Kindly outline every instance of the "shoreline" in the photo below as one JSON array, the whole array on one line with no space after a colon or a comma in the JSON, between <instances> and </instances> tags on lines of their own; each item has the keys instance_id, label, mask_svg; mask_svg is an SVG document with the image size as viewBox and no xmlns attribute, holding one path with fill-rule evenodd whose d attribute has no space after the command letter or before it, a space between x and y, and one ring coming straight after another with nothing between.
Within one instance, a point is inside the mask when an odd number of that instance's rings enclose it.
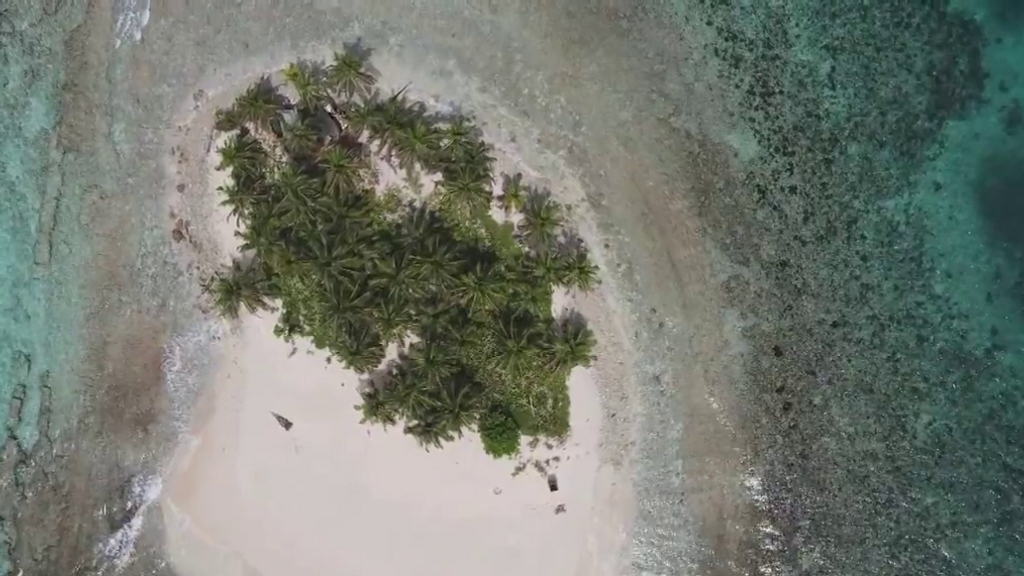
<instances>
[{"instance_id":1,"label":"shoreline","mask_svg":"<svg viewBox=\"0 0 1024 576\"><path fill-rule=\"evenodd\" d=\"M632 359L621 357L623 320L610 317L600 317L602 308L619 309L610 299L610 288L599 288L599 293L574 304L592 322L592 326L599 335L598 360L595 368L584 370L574 369L570 389L573 405L572 413L573 429L566 449L569 453L539 449L546 461L565 459L558 463L560 480L564 474L570 483L576 476L581 478L582 486L572 488L575 497L563 489L561 494L549 494L545 483L540 479L518 478L511 482L511 473L515 471L516 461L495 461L484 454L477 439L465 438L434 453L428 454L413 474L407 470L373 471L374 461L359 460L370 450L383 450L376 459L385 461L391 459L407 466L423 457L423 451L410 437L402 437L399 430L386 433L380 428L360 425L357 412L346 414L345 409L361 400L356 392L359 377L338 365L321 367L323 353L314 353L320 362L315 366L309 364L310 358L300 349L296 355L290 345L273 337L272 330L273 322L269 315L263 318L245 318L226 335L218 347L224 349L212 363L212 370L201 379L212 384L213 388L202 393L197 401L191 429L176 452L167 477L167 489L161 500L171 562L183 571L183 576L201 576L224 568L222 560L205 560L206 564L194 562L195 557L210 558L211 541L234 539L248 528L244 526L223 526L213 517L195 518L203 511L216 508L215 502L222 502L240 487L220 487L220 497L205 501L210 490L204 487L217 482L209 479L197 487L188 475L211 476L218 465L215 461L229 458L232 453L239 454L238 467L262 465L260 458L249 454L241 455L240 441L231 431L243 428L270 444L283 432L268 415L258 424L237 419L252 416L244 406L249 402L269 401L261 391L244 390L239 382L246 373L245 362L260 362L262 358L277 356L283 368L291 366L306 378L319 381L327 377L348 382L342 391L330 390L330 383L322 382L320 391L307 390L312 399L308 407L292 406L290 413L305 416L320 423L321 433L334 438L334 443L318 444L316 439L307 437L301 440L309 451L316 452L318 446L325 459L332 450L357 450L347 457L360 461L375 485L387 484L387 477L422 478L440 474L433 482L435 491L457 487L459 493L474 487L485 489L485 493L474 500L453 497L449 505L455 512L464 507L462 514L475 514L496 499L504 503L490 511L492 518L486 523L468 530L452 527L450 538L438 542L435 547L442 546L445 541L463 539L465 533L474 533L483 544L489 526L503 536L493 540L495 546L505 538L511 525L501 519L520 509L520 521L533 527L530 532L549 535L547 545L577 538L583 540L558 556L566 558L556 566L549 564L561 545L539 556L549 559L546 564L527 567L509 567L510 573L591 574L620 574L626 562L625 545L631 514L632 495L630 485L631 468L628 459L607 459L606 455L620 452L606 445L610 438L617 448L632 441L627 435L629 426L613 425L615 414L623 409L614 405L610 410L613 418L602 418L601 400L598 389L586 390L596 385L589 373L604 370L608 380L616 379L615 383L600 392L607 403L611 386L621 386L629 371L615 364ZM175 216L176 228L181 229L181 223L186 223L188 241L193 247L193 254L184 265L191 275L200 276L222 261L234 247L233 224L223 224L223 210L212 209L217 195L215 188L222 176L213 171L216 161L216 144L212 141L211 120L213 110L232 99L235 93L261 74L275 72L278 68L272 66L256 67L247 74L239 74L237 80L203 89L202 101L196 101L193 110L185 112L177 130L189 144L178 143L176 147L184 156L202 159L200 167L190 166L192 176L179 174L179 181L184 176L187 195L170 192L169 203ZM381 80L404 81L401 85L381 87L385 93L387 88L400 88L408 79L410 94L436 107L463 106L475 112L488 142L495 146L499 172L504 158L515 157L515 166L530 180L542 172L519 158L519 146L504 133L505 126L514 119L509 112L487 108L488 101L460 100L454 93L450 99L424 98L423 93L435 94L442 93L436 87L419 85L400 62L393 59L374 56L371 62L380 73ZM575 205L571 217L580 228L580 232L599 253L602 242L597 237L592 215L587 213L580 184L565 180L565 168L554 174L544 174L539 183L551 188L556 198L568 205ZM546 498L561 496L570 503L560 501L549 507L565 504L566 516L556 517L551 510L537 515ZM292 497L284 488L285 484L271 482L261 488L277 495L258 501L278 501ZM274 564L282 560L263 556L257 563L271 576L286 568L286 564ZM342 423L327 424L328 416L303 413L323 405L334 406L336 413L333 419ZM527 558L540 546L545 545L545 538L537 539L521 538L534 544L509 558ZM219 445L230 456L212 459L203 453L213 444ZM415 485L390 485L390 497L399 497ZM266 364L255 385L273 387L262 374L276 369L277 365ZM583 529L578 525L568 533L556 524L549 526L553 519L564 525L570 520L577 524L586 521ZM247 555L241 554L233 564L239 570L249 570ZM351 541L363 532L335 536L334 541ZM383 447L351 446L354 442L381 442ZM330 569L326 559L323 564L306 568L315 572ZM472 484L465 482L460 486L459 479L466 474L479 479ZM488 566L486 560L478 567L466 568L465 574L475 573ZM246 505L226 515L236 516L255 503L250 500ZM343 506L357 507L364 498L346 500ZM330 470L321 470L310 478L332 477ZM458 568L441 563L436 569L454 569L454 573L461 573ZM331 530L321 523L315 533L325 534ZM393 521L403 524L402 511L398 509ZM258 477L267 478L273 476L273 469L263 471ZM439 557L450 564L453 550ZM607 272L606 263L602 262L600 254L595 254L598 264ZM263 350L261 357L252 358L251 349ZM612 336L610 325L618 325L618 336ZM368 542L353 549L364 550L373 543ZM440 81L441 88L454 82L447 79ZM527 510L533 513L532 520L523 519ZM407 573L414 563L395 572ZM308 479L299 483L308 486L303 492L310 493ZM290 566L294 569L294 563L304 559L292 557ZM526 461L526 465L542 460L535 457ZM276 402L288 402L287 397L276 397ZM345 492L336 490L324 490L323 494ZM298 437L299 423L291 433ZM442 510L435 510L432 515L435 519ZM344 510L339 510L339 518L345 518ZM321 547L330 548L331 544L325 541ZM614 349L620 357L609 356ZM249 555L262 553L249 549ZM522 475L527 476L534 473L532 469ZM317 555L310 551L304 558ZM420 559L418 566L430 560ZM604 281L609 282L608 274L604 273ZM340 435L342 429L346 430L344 439ZM251 535L240 541L253 540ZM236 542L235 549L245 546ZM374 522L369 517L363 524ZM463 476L452 476L457 471ZM354 573L363 573L356 567ZM340 476L333 481L342 482ZM297 443L292 449L299 450ZM191 520L182 520L191 515Z\"/></svg>"}]
</instances>

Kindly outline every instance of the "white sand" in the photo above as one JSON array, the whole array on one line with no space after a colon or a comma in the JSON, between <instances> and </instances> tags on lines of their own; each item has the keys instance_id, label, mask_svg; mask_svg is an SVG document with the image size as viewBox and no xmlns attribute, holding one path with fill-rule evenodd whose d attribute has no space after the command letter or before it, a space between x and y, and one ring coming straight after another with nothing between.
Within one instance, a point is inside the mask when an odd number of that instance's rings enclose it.
<instances>
[{"instance_id":1,"label":"white sand","mask_svg":"<svg viewBox=\"0 0 1024 576\"><path fill-rule=\"evenodd\" d=\"M468 438L427 453L399 430L367 427L359 423L358 375L303 349L290 358L291 346L274 337L272 316L245 318L239 332L227 340L212 392L191 446L181 451L164 494L173 563L187 576L322 574L326 575L501 574L575 574L587 546L597 460L595 452L599 410L594 384L585 370L575 370L569 386L573 393L573 435L566 448L556 451L564 461L556 466L560 490L551 494L544 478L531 468L513 479L514 462L489 459L476 439ZM295 424L286 432L269 412L281 413ZM553 513L558 504L565 504L566 514Z\"/></svg>"},{"instance_id":2,"label":"white sand","mask_svg":"<svg viewBox=\"0 0 1024 576\"><path fill-rule=\"evenodd\" d=\"M624 485L618 471L600 458L601 406L595 370L577 368L570 379L572 435L564 447L525 449L521 462L532 465L514 478L515 461L487 457L474 434L428 454L401 430L364 426L357 411L359 376L300 343L297 349L273 336L274 314L243 318L218 345L216 367L196 412L193 429L177 453L167 478L163 501L169 558L182 576L462 576L552 576L617 574L628 516ZM221 177L211 174L207 208L216 212L209 240L225 255L234 250L233 223L225 220L212 192ZM547 461L561 489L550 493L545 476L533 468L532 461ZM295 423L290 432L283 429L270 413L277 412ZM212 169L216 146L212 146L206 165Z\"/></svg>"}]
</instances>

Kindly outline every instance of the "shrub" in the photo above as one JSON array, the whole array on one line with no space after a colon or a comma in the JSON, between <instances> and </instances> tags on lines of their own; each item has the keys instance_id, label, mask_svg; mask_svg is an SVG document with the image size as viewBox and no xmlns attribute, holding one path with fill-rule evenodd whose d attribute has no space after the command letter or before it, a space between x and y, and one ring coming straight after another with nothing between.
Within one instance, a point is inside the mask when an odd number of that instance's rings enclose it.
<instances>
[{"instance_id":1,"label":"shrub","mask_svg":"<svg viewBox=\"0 0 1024 576\"><path fill-rule=\"evenodd\" d=\"M520 428L511 413L503 407L495 406L482 414L479 420L478 429L485 451L492 456L497 457L513 456L519 451L521 436Z\"/></svg>"}]
</instances>

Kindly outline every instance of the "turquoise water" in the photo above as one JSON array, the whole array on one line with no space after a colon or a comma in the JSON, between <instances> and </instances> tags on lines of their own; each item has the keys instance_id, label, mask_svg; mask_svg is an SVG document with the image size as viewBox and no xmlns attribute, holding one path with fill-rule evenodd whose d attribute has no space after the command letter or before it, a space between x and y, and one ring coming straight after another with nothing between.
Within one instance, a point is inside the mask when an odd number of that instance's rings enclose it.
<instances>
[{"instance_id":1,"label":"turquoise water","mask_svg":"<svg viewBox=\"0 0 1024 576\"><path fill-rule=\"evenodd\" d=\"M721 72L747 146L736 178L692 201L702 209L703 230L747 276L730 278L727 294L751 348L741 389L752 476L767 527L752 529L755 545L738 568L698 562L702 550L684 548L680 534L695 530L681 508L676 454L651 449L649 467L669 478L669 491L641 517L659 537L635 546L634 567L645 574L755 573L760 566L779 574L838 575L995 575L1024 573L1024 350L1024 118L1024 7L1014 0L937 2L922 6L879 0L781 1L677 0L673 17L687 37L707 38L703 58ZM84 11L84 2L0 2L0 356L0 406L9 440L0 460L0 575L7 573L14 512L30 491L15 480L29 476L62 427L76 394L63 374L77 357L76 275L86 247L76 240L80 194L73 180L58 180L52 140L60 106L64 42ZM229 51L233 41L215 42L227 31L263 30L256 14L231 6L208 32L203 21L219 14L212 4L188 14L157 13L146 38L181 58L181 66L153 66L134 89L172 92L178 73L218 50ZM111 37L123 41L122 57L144 23L148 1L107 2L139 16L110 19ZM337 27L318 13L292 16L316 21L321 35ZM113 124L158 123L147 111L130 120L122 114ZM72 539L81 529L72 518L53 539ZM91 532L75 543L85 554L101 539ZM659 430L662 442L681 444L679 430ZM115 491L96 497L102 503L119 501ZM184 28L200 38L181 46ZM289 25L298 38L311 35L298 25ZM86 503L90 518L102 507Z\"/></svg>"},{"instance_id":2,"label":"turquoise water","mask_svg":"<svg viewBox=\"0 0 1024 576\"><path fill-rule=\"evenodd\" d=\"M758 150L741 168L741 176L699 199L707 233L751 274L731 282L730 302L751 321L743 333L753 348L742 393L751 452L751 473L758 478L766 523L749 563L782 574L875 575L995 575L1024 573L1024 121L1024 5L1012 1L915 3L851 0L735 3L708 1L678 2L675 17L685 27L709 32L708 58L724 65L738 111L737 124L749 127ZM656 573L678 573L670 561L652 561L641 569Z\"/></svg>"},{"instance_id":3,"label":"turquoise water","mask_svg":"<svg viewBox=\"0 0 1024 576\"><path fill-rule=\"evenodd\" d=\"M0 196L0 383L0 415L4 416L7 440L0 462L0 575L8 573L11 548L15 547L15 535L11 530L14 512L29 490L19 481L31 474L32 458L48 448L49 440L60 432L59 407L74 400L68 397L66 369L77 353L72 343L77 336L74 287L64 276L69 251L67 240L74 237L71 218L64 218L77 199L62 196L54 176L53 139L60 105L64 39L85 8L79 3L66 3L59 9L46 9L35 1L17 1L0 5Z\"/></svg>"}]
</instances>

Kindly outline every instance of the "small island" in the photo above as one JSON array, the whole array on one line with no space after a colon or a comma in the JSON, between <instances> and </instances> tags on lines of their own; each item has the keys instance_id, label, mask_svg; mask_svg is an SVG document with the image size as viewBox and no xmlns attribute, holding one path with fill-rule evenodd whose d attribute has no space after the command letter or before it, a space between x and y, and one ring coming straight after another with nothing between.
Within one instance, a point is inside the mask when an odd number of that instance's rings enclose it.
<instances>
[{"instance_id":1,"label":"small island","mask_svg":"<svg viewBox=\"0 0 1024 576\"><path fill-rule=\"evenodd\" d=\"M522 173L495 175L492 151L469 116L435 111L401 91L381 96L367 54L350 46L327 63L297 62L285 68L282 88L265 76L239 95L231 107L217 111L216 129L229 135L220 150L220 169L230 171L230 181L218 189L237 223L242 255L202 286L225 318L264 311L279 314L274 334L288 341L303 337L353 370L367 375L361 393L363 422L386 426L399 425L425 448L440 447L468 431L477 430L487 453L500 458L518 453L522 436L564 439L569 431L569 398L566 380L573 367L590 364L596 339L579 313L552 314L554 289L589 291L598 283L598 271L581 239L568 226L566 210L546 192L524 182ZM381 172L403 173L408 187L382 184Z\"/></svg>"}]
</instances>

